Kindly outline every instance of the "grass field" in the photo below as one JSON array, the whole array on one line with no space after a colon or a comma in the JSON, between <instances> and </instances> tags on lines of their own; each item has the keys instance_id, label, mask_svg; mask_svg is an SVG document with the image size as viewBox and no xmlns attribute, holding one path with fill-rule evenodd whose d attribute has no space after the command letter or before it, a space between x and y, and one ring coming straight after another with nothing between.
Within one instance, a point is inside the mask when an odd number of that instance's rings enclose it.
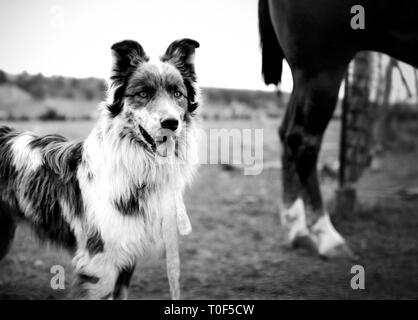
<instances>
[{"instance_id":1,"label":"grass field","mask_svg":"<svg viewBox=\"0 0 418 320\"><path fill-rule=\"evenodd\" d=\"M416 230L418 230L418 201L414 199L405 199L389 191L399 186L417 186L418 180L417 153L390 155L385 156L382 171L375 173L368 173L359 185L359 194L363 204L349 217L334 216L335 225L347 239L353 249L361 258L356 263L364 266L366 273L366 289L354 291L350 286L352 261L325 261L308 252L292 250L287 244L278 216L278 200L281 193L279 153L277 130L278 119L264 119L252 121L217 121L205 122L204 128L264 128L263 151L265 168L261 174L256 176L244 176L240 170L227 170L219 165L203 165L193 186L186 194L186 201L194 232L181 240L182 275L181 282L183 299L300 299L313 298L320 299L418 298L418 247ZM72 279L70 258L64 253L52 248L39 247L27 228L21 227L18 231L11 253L0 264L0 299L64 299L68 293ZM138 265L132 283L130 299L168 299L169 295L163 260L158 258ZM60 133L74 139L84 138L93 126L92 122L24 122L9 124L40 133ZM330 126L325 139L321 161L334 161L337 154L339 125L335 122ZM58 264L64 266L66 271L66 289L62 291L52 290L50 286L50 267ZM328 196L332 194L333 182L325 181L323 185Z\"/></svg>"}]
</instances>

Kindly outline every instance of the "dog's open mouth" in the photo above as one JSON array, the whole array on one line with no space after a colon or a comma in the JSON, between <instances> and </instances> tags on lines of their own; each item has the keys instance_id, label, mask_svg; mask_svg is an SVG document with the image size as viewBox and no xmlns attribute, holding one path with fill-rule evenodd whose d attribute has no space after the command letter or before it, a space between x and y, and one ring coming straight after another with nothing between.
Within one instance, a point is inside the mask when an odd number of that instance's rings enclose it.
<instances>
[{"instance_id":1,"label":"dog's open mouth","mask_svg":"<svg viewBox=\"0 0 418 320\"><path fill-rule=\"evenodd\" d=\"M163 136L159 137L156 137L156 140L155 141L157 145L164 143L168 141L168 136Z\"/></svg>"},{"instance_id":2,"label":"dog's open mouth","mask_svg":"<svg viewBox=\"0 0 418 320\"><path fill-rule=\"evenodd\" d=\"M175 137L171 134L160 134L155 138L156 146L156 151L160 156L165 157L166 157L174 153L175 145Z\"/></svg>"},{"instance_id":3,"label":"dog's open mouth","mask_svg":"<svg viewBox=\"0 0 418 320\"><path fill-rule=\"evenodd\" d=\"M167 157L175 152L176 138L172 131L168 130L161 130L154 139L142 126L138 125L140 131L143 139L144 139L143 143L146 148L150 151L154 153L154 152L163 157Z\"/></svg>"}]
</instances>

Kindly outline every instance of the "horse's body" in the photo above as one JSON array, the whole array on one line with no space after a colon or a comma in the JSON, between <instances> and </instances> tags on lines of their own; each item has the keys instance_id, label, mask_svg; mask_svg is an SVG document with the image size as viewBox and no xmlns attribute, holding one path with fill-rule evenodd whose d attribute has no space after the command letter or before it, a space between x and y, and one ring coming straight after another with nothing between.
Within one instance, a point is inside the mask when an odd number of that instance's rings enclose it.
<instances>
[{"instance_id":1,"label":"horse's body","mask_svg":"<svg viewBox=\"0 0 418 320\"><path fill-rule=\"evenodd\" d=\"M334 229L324 208L319 185L316 167L323 134L334 112L342 79L349 63L357 52L365 50L380 51L412 65L418 68L418 20L416 16L418 9L418 1L401 0L259 0L260 35L262 48L264 80L268 84L278 84L281 78L283 58L287 60L291 68L294 82L294 87L279 134L283 145L283 201L284 207L281 213L283 221L288 228L290 241L295 244L307 239L323 256L332 256L348 252L344 240ZM361 5L365 11L365 29L353 29L350 22L353 16L351 10L354 5ZM306 218L304 204L309 213Z\"/></svg>"}]
</instances>

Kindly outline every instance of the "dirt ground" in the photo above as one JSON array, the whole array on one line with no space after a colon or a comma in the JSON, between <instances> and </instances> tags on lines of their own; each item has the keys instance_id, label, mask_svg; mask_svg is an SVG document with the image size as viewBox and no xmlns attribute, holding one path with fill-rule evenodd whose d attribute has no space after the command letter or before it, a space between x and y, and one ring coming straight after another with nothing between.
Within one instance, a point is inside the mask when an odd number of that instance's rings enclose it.
<instances>
[{"instance_id":1,"label":"dirt ground","mask_svg":"<svg viewBox=\"0 0 418 320\"><path fill-rule=\"evenodd\" d=\"M193 186L186 194L186 201L194 232L181 240L182 275L181 281L183 299L414 299L418 298L418 198L405 196L398 190L402 187L416 187L418 183L418 152L405 154L386 154L380 171L366 174L359 185L360 206L349 217L333 216L336 228L344 235L351 247L361 258L355 262L342 260L326 261L309 252L291 249L286 242L285 234L279 220L278 203L280 192L280 172L275 166L266 166L261 175L245 176L238 170L227 170L219 165L203 165ZM27 228L20 227L10 253L0 264L0 299L63 299L68 295L72 279L70 258L65 252L39 246ZM131 299L169 299L169 294L163 259L157 258L137 266L129 294ZM52 132L57 130L74 138L86 132L91 124L77 124L77 132L72 124L48 125L28 123L20 126L39 132ZM279 154L275 121L264 126L264 163L276 162ZM334 123L327 134L321 159L330 160L336 156L338 126ZM53 290L50 286L51 275L50 270L53 265L63 265L66 272L66 290ZM350 284L352 276L350 270L355 263L365 267L365 290L352 290ZM332 189L332 183L324 181L324 188ZM257 127L260 123L252 123L251 127Z\"/></svg>"}]
</instances>

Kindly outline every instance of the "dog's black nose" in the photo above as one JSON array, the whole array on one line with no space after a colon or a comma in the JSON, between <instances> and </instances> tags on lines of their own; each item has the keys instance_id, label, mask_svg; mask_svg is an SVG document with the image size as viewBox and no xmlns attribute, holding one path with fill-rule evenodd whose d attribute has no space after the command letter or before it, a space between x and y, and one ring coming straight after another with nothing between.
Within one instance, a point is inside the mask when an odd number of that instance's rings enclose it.
<instances>
[{"instance_id":1,"label":"dog's black nose","mask_svg":"<svg viewBox=\"0 0 418 320\"><path fill-rule=\"evenodd\" d=\"M167 118L169 119L162 120L161 123L161 127L165 129L170 129L168 130L176 131L178 127L179 123L180 122L176 119L172 118Z\"/></svg>"}]
</instances>

